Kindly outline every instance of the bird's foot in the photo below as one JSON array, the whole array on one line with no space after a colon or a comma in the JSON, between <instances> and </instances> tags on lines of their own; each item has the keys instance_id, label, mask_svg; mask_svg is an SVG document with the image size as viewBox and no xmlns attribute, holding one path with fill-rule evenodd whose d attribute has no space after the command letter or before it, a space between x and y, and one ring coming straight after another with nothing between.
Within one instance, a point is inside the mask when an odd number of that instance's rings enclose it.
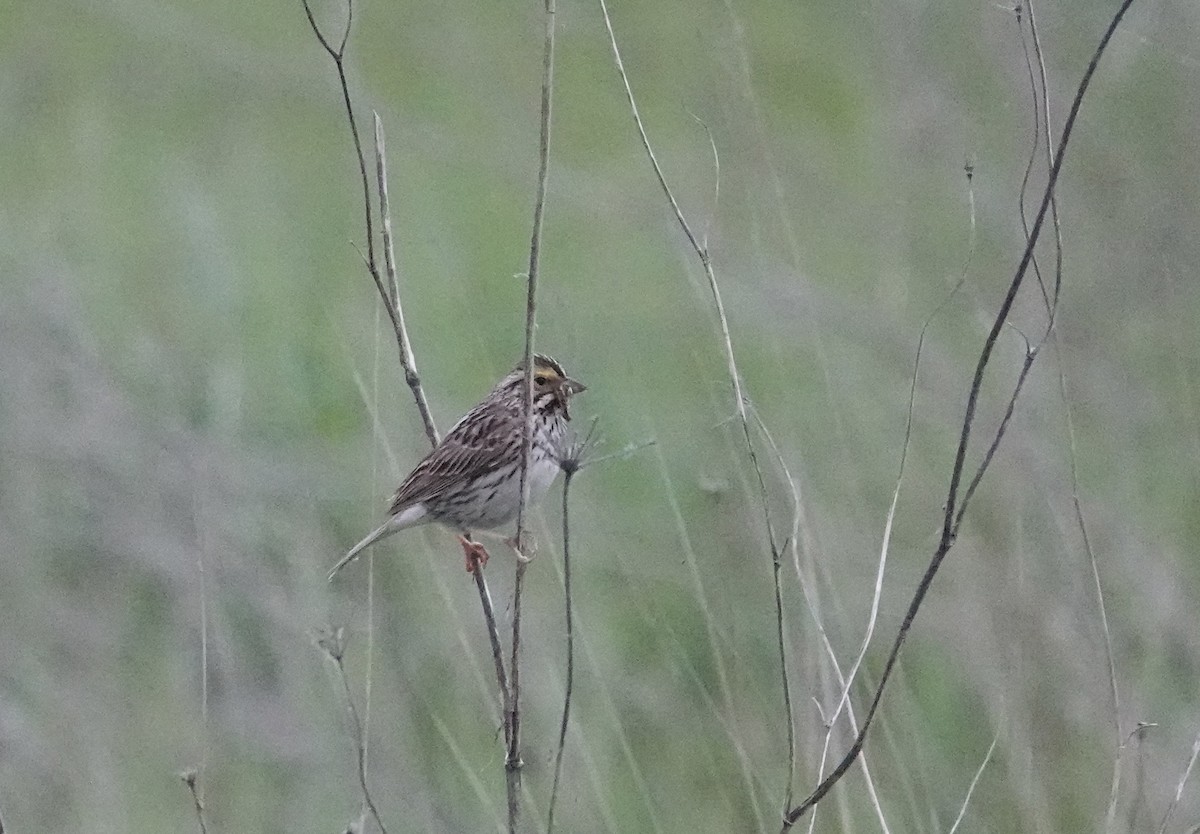
<instances>
[{"instance_id":1,"label":"bird's foot","mask_svg":"<svg viewBox=\"0 0 1200 834\"><path fill-rule=\"evenodd\" d=\"M489 556L488 552L482 544L471 540L465 537L460 535L459 540L464 552L466 573L472 574L486 566Z\"/></svg>"}]
</instances>

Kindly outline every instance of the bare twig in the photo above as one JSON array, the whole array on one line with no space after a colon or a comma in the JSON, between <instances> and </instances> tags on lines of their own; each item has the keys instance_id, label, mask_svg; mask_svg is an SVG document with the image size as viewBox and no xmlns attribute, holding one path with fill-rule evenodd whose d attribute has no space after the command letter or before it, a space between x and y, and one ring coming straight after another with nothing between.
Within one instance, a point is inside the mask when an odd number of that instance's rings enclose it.
<instances>
[{"instance_id":1,"label":"bare twig","mask_svg":"<svg viewBox=\"0 0 1200 834\"><path fill-rule=\"evenodd\" d=\"M480 600L488 634L502 707L507 716L511 695L510 686L504 663L502 646L490 591L482 572L483 566L478 564L472 574ZM503 720L506 750L510 740L510 726L507 720Z\"/></svg>"},{"instance_id":2,"label":"bare twig","mask_svg":"<svg viewBox=\"0 0 1200 834\"><path fill-rule=\"evenodd\" d=\"M1042 146L1045 150L1047 171L1053 169L1055 153L1052 132L1048 79L1035 12L1035 3L1031 0L1026 0L1033 48L1038 70L1038 83L1033 85L1035 91L1033 96L1035 107L1037 102L1036 89L1039 85L1042 92L1042 111L1043 115ZM1061 224L1057 204L1057 193L1051 195L1050 207L1054 234L1055 264L1054 288L1048 310L1049 318L1046 333L1053 332L1053 324L1062 288L1063 270L1063 253ZM1024 198L1025 190L1023 182L1021 202L1023 227L1028 238L1028 230L1024 212Z\"/></svg>"},{"instance_id":3,"label":"bare twig","mask_svg":"<svg viewBox=\"0 0 1200 834\"><path fill-rule=\"evenodd\" d=\"M1068 438L1068 451L1074 515L1089 566L1104 640L1111 710L1114 751L1109 799L1104 831L1111 832L1115 823L1120 788L1123 735L1121 727L1121 703L1112 641L1098 561L1090 540L1081 504L1078 471L1078 459L1073 417L1057 331L1054 325L1063 279L1063 253L1061 225L1056 196L1051 200L1051 213L1054 233L1055 263L1054 291L1048 303L1048 321L1046 333L1050 338L1055 354L1064 420ZM1046 68L1036 18L1034 0L1025 0L1029 19L1029 26L1037 69L1038 82L1033 82L1031 66L1030 71L1035 113L1035 126L1037 122L1037 89L1039 85L1042 91L1041 108L1044 115L1044 129L1039 141L1035 139L1034 154L1039 143L1044 148L1048 170L1054 166L1054 148L1051 135L1049 91ZM1024 182L1021 201L1022 222L1028 236L1024 207ZM1045 298L1045 287L1038 277ZM1028 51L1025 59L1029 67Z\"/></svg>"},{"instance_id":4,"label":"bare twig","mask_svg":"<svg viewBox=\"0 0 1200 834\"><path fill-rule=\"evenodd\" d=\"M524 360L524 416L520 494L515 542L517 553L514 582L509 696L505 713L507 748L505 763L508 804L508 823L510 834L515 834L519 817L521 788L520 720L520 677L521 609L525 571L528 563L529 544L526 539L526 513L530 492L528 473L533 447L533 410L534 338L536 319L536 301L545 206L548 186L550 137L551 133L555 32L555 0L545 0L545 25L539 137L539 164L527 277Z\"/></svg>"},{"instance_id":5,"label":"bare twig","mask_svg":"<svg viewBox=\"0 0 1200 834\"><path fill-rule=\"evenodd\" d=\"M367 168L354 109L344 68L345 51L353 20L352 0L347 0L347 20L340 40L336 49L322 32L314 17L307 0L303 0L306 16L318 41L334 62L353 140L362 183L367 250L364 260L391 322L396 339L402 368L420 414L426 435L433 447L441 441L416 368L416 363L403 316L396 274L389 201L387 190L387 170L383 131L377 113L374 121L375 133L376 167L381 222L388 283L384 283L376 260L373 222ZM473 573L493 657L500 696L506 715L510 702L509 682L503 663L503 652L490 592L481 565ZM506 750L510 738L506 722Z\"/></svg>"},{"instance_id":6,"label":"bare twig","mask_svg":"<svg viewBox=\"0 0 1200 834\"><path fill-rule=\"evenodd\" d=\"M931 560L915 591L893 644L870 706L857 737L838 765L799 806L788 811L784 818L784 832L826 795L848 770L860 752L905 639L936 574L956 539L962 509L957 507L966 454L984 376L994 348L1026 274L1053 196L1071 133L1085 94L1103 53L1133 0L1125 0L1114 15L1096 47L1077 89L1059 141L1058 153L1049 173L1044 195L1020 261L979 355L969 392L961 432L949 485L940 540ZM986 470L990 457L979 466L981 472Z\"/></svg>"},{"instance_id":7,"label":"bare twig","mask_svg":"<svg viewBox=\"0 0 1200 834\"><path fill-rule=\"evenodd\" d=\"M373 111L377 179L383 248L388 287L391 292L390 309L394 311L393 319L401 363L406 382L411 391L421 417L427 437L433 447L439 443L439 436L417 371L415 359L406 327L398 284L393 242L388 189L387 167L383 127L378 113Z\"/></svg>"},{"instance_id":8,"label":"bare twig","mask_svg":"<svg viewBox=\"0 0 1200 834\"><path fill-rule=\"evenodd\" d=\"M1200 754L1200 735L1196 736L1189 760L1179 780L1175 794L1165 812L1160 826L1157 834L1165 834L1170 819L1176 807L1180 801L1186 784Z\"/></svg>"},{"instance_id":9,"label":"bare twig","mask_svg":"<svg viewBox=\"0 0 1200 834\"><path fill-rule=\"evenodd\" d=\"M345 640L343 630L338 628L324 631L316 635L317 644L333 662L344 693L352 737L355 747L357 776L365 805L381 831L386 834L386 828L373 801L368 785L366 770L366 759L363 728L350 686L344 663Z\"/></svg>"},{"instance_id":10,"label":"bare twig","mask_svg":"<svg viewBox=\"0 0 1200 834\"><path fill-rule=\"evenodd\" d=\"M334 48L324 35L316 21L308 0L302 0L308 21L317 39L334 63L338 78L344 106L351 131L360 175L364 206L364 219L366 230L367 253L366 262L394 325L396 317L376 264L373 220L370 196L370 188L366 162L354 109L348 86L344 63L345 50L353 21L353 0L346 0L347 15L344 29L338 46Z\"/></svg>"},{"instance_id":11,"label":"bare twig","mask_svg":"<svg viewBox=\"0 0 1200 834\"><path fill-rule=\"evenodd\" d=\"M955 834L964 817L972 795L985 769L989 763L996 747L1000 733L998 729L989 747L969 786L957 816L948 834Z\"/></svg>"},{"instance_id":12,"label":"bare twig","mask_svg":"<svg viewBox=\"0 0 1200 834\"><path fill-rule=\"evenodd\" d=\"M561 717L547 821L547 833L554 834L554 816L561 775L566 735L568 727L574 676L574 624L572 604L569 534L569 489L577 469L566 469L563 490L563 564L565 619L567 650L567 657L563 707Z\"/></svg>"},{"instance_id":13,"label":"bare twig","mask_svg":"<svg viewBox=\"0 0 1200 834\"><path fill-rule=\"evenodd\" d=\"M950 302L966 282L975 251L976 216L973 185L974 167L969 161L964 167L968 185L969 229L967 253L959 279L949 293L927 317L920 330L915 355L898 472L884 527L873 595L867 627L859 651L847 674L843 675L821 622L817 624L842 691L832 713L827 715L822 710L822 720L826 728L818 778L823 776L826 759L836 721L843 708L847 709L852 731L859 732L849 699L849 694L871 641L877 618L892 530L910 444L921 355L927 332L933 321ZM759 421L760 427L774 450L778 461L793 492L794 503L799 509L799 496L793 480L779 451L765 426ZM864 759L863 768L869 792L882 828L886 832L889 828L874 788L869 769ZM798 557L793 553L793 560L806 600L810 598L810 592L800 570ZM793 541L796 534L795 521L793 527ZM809 823L811 832L816 818ZM816 611L810 600L809 609Z\"/></svg>"},{"instance_id":14,"label":"bare twig","mask_svg":"<svg viewBox=\"0 0 1200 834\"><path fill-rule=\"evenodd\" d=\"M208 591L205 567L205 557L208 546L207 531L209 526L202 521L199 526L201 540L199 544L196 566L199 581L201 672L201 759L193 782L190 786L199 804L203 804L205 783L209 754L209 665L208 616Z\"/></svg>"},{"instance_id":15,"label":"bare twig","mask_svg":"<svg viewBox=\"0 0 1200 834\"><path fill-rule=\"evenodd\" d=\"M1124 744L1128 745L1131 741L1135 744L1137 753L1133 793L1128 812L1128 831L1132 834L1138 830L1137 823L1140 812L1145 800L1144 788L1145 778L1145 763L1147 752L1145 743L1150 730L1157 728L1157 723L1138 721L1134 730L1130 732Z\"/></svg>"},{"instance_id":16,"label":"bare twig","mask_svg":"<svg viewBox=\"0 0 1200 834\"><path fill-rule=\"evenodd\" d=\"M911 439L921 355L928 330L934 320L959 291L966 281L975 252L976 224L973 183L974 168L968 163L965 168L967 180L969 204L969 233L967 253L958 282L923 322L917 342L898 471L891 501L885 520L872 602L866 632L859 651L846 677L844 688L832 714L826 719L830 732L843 707L847 703L850 690L864 659L874 632L883 586L883 580L897 505L903 480L906 461Z\"/></svg>"},{"instance_id":17,"label":"bare twig","mask_svg":"<svg viewBox=\"0 0 1200 834\"><path fill-rule=\"evenodd\" d=\"M207 830L204 813L203 801L201 795L201 789L198 785L198 775L196 770L189 769L180 774L180 778L189 789L193 802L194 809L200 834L207 834ZM0 834L4 831L2 823L0 823Z\"/></svg>"},{"instance_id":18,"label":"bare twig","mask_svg":"<svg viewBox=\"0 0 1200 834\"><path fill-rule=\"evenodd\" d=\"M375 117L376 164L387 273L387 283L379 268L375 253L374 222L371 203L371 193L366 161L352 99L349 92L344 63L346 46L353 22L353 0L348 0L346 25L338 46L334 48L317 23L307 0L302 0L309 23L317 39L334 63L354 146L362 187L367 249L363 259L375 285L393 328L406 381L418 406L426 433L433 445L437 444L437 434L419 378L400 303L391 238L390 210L387 204L386 179L386 160L383 143L383 135L377 113Z\"/></svg>"},{"instance_id":19,"label":"bare twig","mask_svg":"<svg viewBox=\"0 0 1200 834\"><path fill-rule=\"evenodd\" d=\"M561 717L547 821L547 834L554 834L554 815L561 775L565 742L569 719L574 677L574 623L571 581L569 505L570 490L574 477L586 463L584 459L591 446L597 422L594 418L582 442L575 443L561 462L564 473L562 500L563 576L564 590L564 609L567 657L563 707Z\"/></svg>"},{"instance_id":20,"label":"bare twig","mask_svg":"<svg viewBox=\"0 0 1200 834\"><path fill-rule=\"evenodd\" d=\"M1026 208L1026 199L1031 178L1042 144L1043 129L1041 116L1042 102L1046 104L1046 115L1045 136L1050 137L1048 90L1045 86L1045 72L1041 76L1041 87L1035 74L1028 42L1025 36L1023 8L1019 3L1012 10L1017 27L1031 90L1033 120L1030 149L1019 192L1018 206L1020 219L1027 240L1029 230ZM1049 318L1053 317L1054 304L1045 283L1036 254L1032 259L1032 266ZM1052 202L1052 212L1057 225L1057 204ZM1058 251L1061 265L1061 247Z\"/></svg>"},{"instance_id":21,"label":"bare twig","mask_svg":"<svg viewBox=\"0 0 1200 834\"><path fill-rule=\"evenodd\" d=\"M795 734L786 649L786 633L780 581L781 550L776 540L772 519L768 491L752 438L746 403L721 293L707 244L707 230L703 240L697 238L681 209L665 177L648 137L628 78L605 0L599 0L616 66L642 145L662 191L680 227L703 268L719 323L728 373L747 454L756 476L772 563L776 612L777 635L781 664L780 670L788 747L788 773L785 788L785 810L790 804L795 762L794 738ZM716 159L716 147L705 127ZM713 164L719 173L719 159ZM719 193L719 184L714 190L714 196Z\"/></svg>"},{"instance_id":22,"label":"bare twig","mask_svg":"<svg viewBox=\"0 0 1200 834\"><path fill-rule=\"evenodd\" d=\"M781 449L756 410L751 410L759 429L767 443L788 489L792 504L792 518L790 532L786 542L803 596L838 686L845 687L846 681L834 650L819 614L819 599L801 569L798 543L804 528L804 537L808 539L806 523L803 519L803 506L799 487L783 456ZM859 758L868 794L882 831L886 834L890 829L881 805L866 754ZM859 730L852 702L846 701L847 720L853 733ZM831 735L827 733L821 763L823 769ZM818 700L816 707L824 723L829 723L824 714L822 706ZM805 548L812 548L812 543L808 542Z\"/></svg>"}]
</instances>

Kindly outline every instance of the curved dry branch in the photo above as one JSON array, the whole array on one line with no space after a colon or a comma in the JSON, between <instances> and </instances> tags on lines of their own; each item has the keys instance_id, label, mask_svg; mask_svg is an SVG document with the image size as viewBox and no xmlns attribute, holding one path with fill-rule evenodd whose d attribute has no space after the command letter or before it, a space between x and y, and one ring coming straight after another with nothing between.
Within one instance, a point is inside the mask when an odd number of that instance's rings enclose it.
<instances>
[{"instance_id":1,"label":"curved dry branch","mask_svg":"<svg viewBox=\"0 0 1200 834\"><path fill-rule=\"evenodd\" d=\"M341 628L317 635L316 642L334 664L346 701L347 714L356 750L356 772L364 802L380 831L386 834L386 828L374 803L369 789L366 770L366 756L363 725L355 703L344 664L345 638Z\"/></svg>"},{"instance_id":2,"label":"curved dry branch","mask_svg":"<svg viewBox=\"0 0 1200 834\"><path fill-rule=\"evenodd\" d=\"M785 786L785 810L790 804L795 765L795 731L786 647L786 631L780 574L783 557L774 529L768 491L752 437L746 397L743 390L721 292L713 267L705 230L703 240L697 237L677 201L654 152L643 123L622 58L606 1L599 0L615 63L640 140L660 187L680 227L697 257L705 274L720 328L728 376L748 458L755 473L772 564L776 621L776 634L779 650L788 753L787 782ZM714 166L719 174L716 146L706 125L702 122L714 154ZM719 175L714 190L714 201L719 194Z\"/></svg>"},{"instance_id":3,"label":"curved dry branch","mask_svg":"<svg viewBox=\"0 0 1200 834\"><path fill-rule=\"evenodd\" d=\"M1077 89L1058 144L1058 153L1050 169L1044 194L1019 263L978 358L968 397L945 506L940 541L915 591L893 644L861 728L850 748L836 767L801 804L785 814L782 830L788 829L827 794L849 769L861 751L886 686L913 621L944 559L954 543L963 508L957 506L967 451L984 376L996 343L1028 270L1039 236L1050 206L1073 128L1085 95L1102 55L1133 0L1123 0L1096 47ZM977 472L981 478L991 459L986 457ZM968 496L964 496L962 504L965 508Z\"/></svg>"}]
</instances>

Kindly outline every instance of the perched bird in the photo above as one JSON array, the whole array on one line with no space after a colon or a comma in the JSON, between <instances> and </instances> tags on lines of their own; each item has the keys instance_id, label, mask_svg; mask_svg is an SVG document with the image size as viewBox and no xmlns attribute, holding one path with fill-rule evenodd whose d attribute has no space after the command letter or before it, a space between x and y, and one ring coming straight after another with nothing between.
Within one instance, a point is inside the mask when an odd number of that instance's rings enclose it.
<instances>
[{"instance_id":1,"label":"perched bird","mask_svg":"<svg viewBox=\"0 0 1200 834\"><path fill-rule=\"evenodd\" d=\"M453 426L437 446L408 474L391 499L387 520L357 544L330 570L329 580L369 546L401 530L430 522L439 522L459 531L468 573L488 560L485 548L467 537L469 530L496 528L514 519L519 511L524 421L524 363L520 364L494 387L487 397ZM548 356L535 353L533 373L533 442L528 474L531 501L546 491L557 475L568 439L569 403L572 396L585 390L585 385L567 376L560 364Z\"/></svg>"}]
</instances>

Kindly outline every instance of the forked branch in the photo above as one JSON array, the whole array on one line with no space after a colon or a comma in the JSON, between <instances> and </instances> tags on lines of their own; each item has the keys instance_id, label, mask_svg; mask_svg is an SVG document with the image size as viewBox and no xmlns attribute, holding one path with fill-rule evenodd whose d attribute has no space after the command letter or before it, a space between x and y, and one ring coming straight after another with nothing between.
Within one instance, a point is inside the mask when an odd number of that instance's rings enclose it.
<instances>
[{"instance_id":1,"label":"forked branch","mask_svg":"<svg viewBox=\"0 0 1200 834\"><path fill-rule=\"evenodd\" d=\"M387 283L380 271L376 257L370 186L359 129L344 67L345 52L353 21L353 0L347 0L346 23L336 48L317 23L307 0L302 0L307 18L318 41L335 65L347 119L351 132L361 180L367 245L364 261L393 327L404 377L419 411L425 433L432 447L436 447L440 440L417 369L403 314L396 270L387 182L387 168L383 128L378 115L374 114L374 130L378 195ZM491 595L480 564L473 573L492 653L500 698L507 717L511 702L509 678L504 665L503 652ZM365 795L366 789L364 755L360 754L360 779ZM505 720L506 751L511 741L511 728Z\"/></svg>"},{"instance_id":2,"label":"forked branch","mask_svg":"<svg viewBox=\"0 0 1200 834\"><path fill-rule=\"evenodd\" d=\"M1071 134L1085 95L1100 59L1133 0L1123 0L1096 47L1074 96L1048 177L1042 200L1028 235L1022 256L979 355L967 399L967 403L944 510L942 532L938 546L915 591L893 644L862 726L850 748L836 767L800 805L788 811L784 818L784 832L827 794L849 769L861 751L886 686L915 617L941 564L954 543L970 496L960 494L966 455L985 374L994 348L1025 278L1054 194ZM973 480L981 478L992 458L986 455ZM991 453L999 442L998 436L992 445Z\"/></svg>"},{"instance_id":3,"label":"forked branch","mask_svg":"<svg viewBox=\"0 0 1200 834\"><path fill-rule=\"evenodd\" d=\"M712 264L706 232L703 239L697 237L677 201L654 152L643 123L623 61L605 0L599 0L616 66L640 140L662 191L680 227L703 268L719 323L727 368L735 406L748 458L756 477L768 546L772 563L777 642L779 651L787 746L787 774L785 788L785 806L790 805L795 763L795 733L786 648L786 634L780 574L782 551L775 534L768 491L752 436L747 406L719 284ZM719 162L716 156L716 146L706 126L701 122L710 140L719 183Z\"/></svg>"}]
</instances>

